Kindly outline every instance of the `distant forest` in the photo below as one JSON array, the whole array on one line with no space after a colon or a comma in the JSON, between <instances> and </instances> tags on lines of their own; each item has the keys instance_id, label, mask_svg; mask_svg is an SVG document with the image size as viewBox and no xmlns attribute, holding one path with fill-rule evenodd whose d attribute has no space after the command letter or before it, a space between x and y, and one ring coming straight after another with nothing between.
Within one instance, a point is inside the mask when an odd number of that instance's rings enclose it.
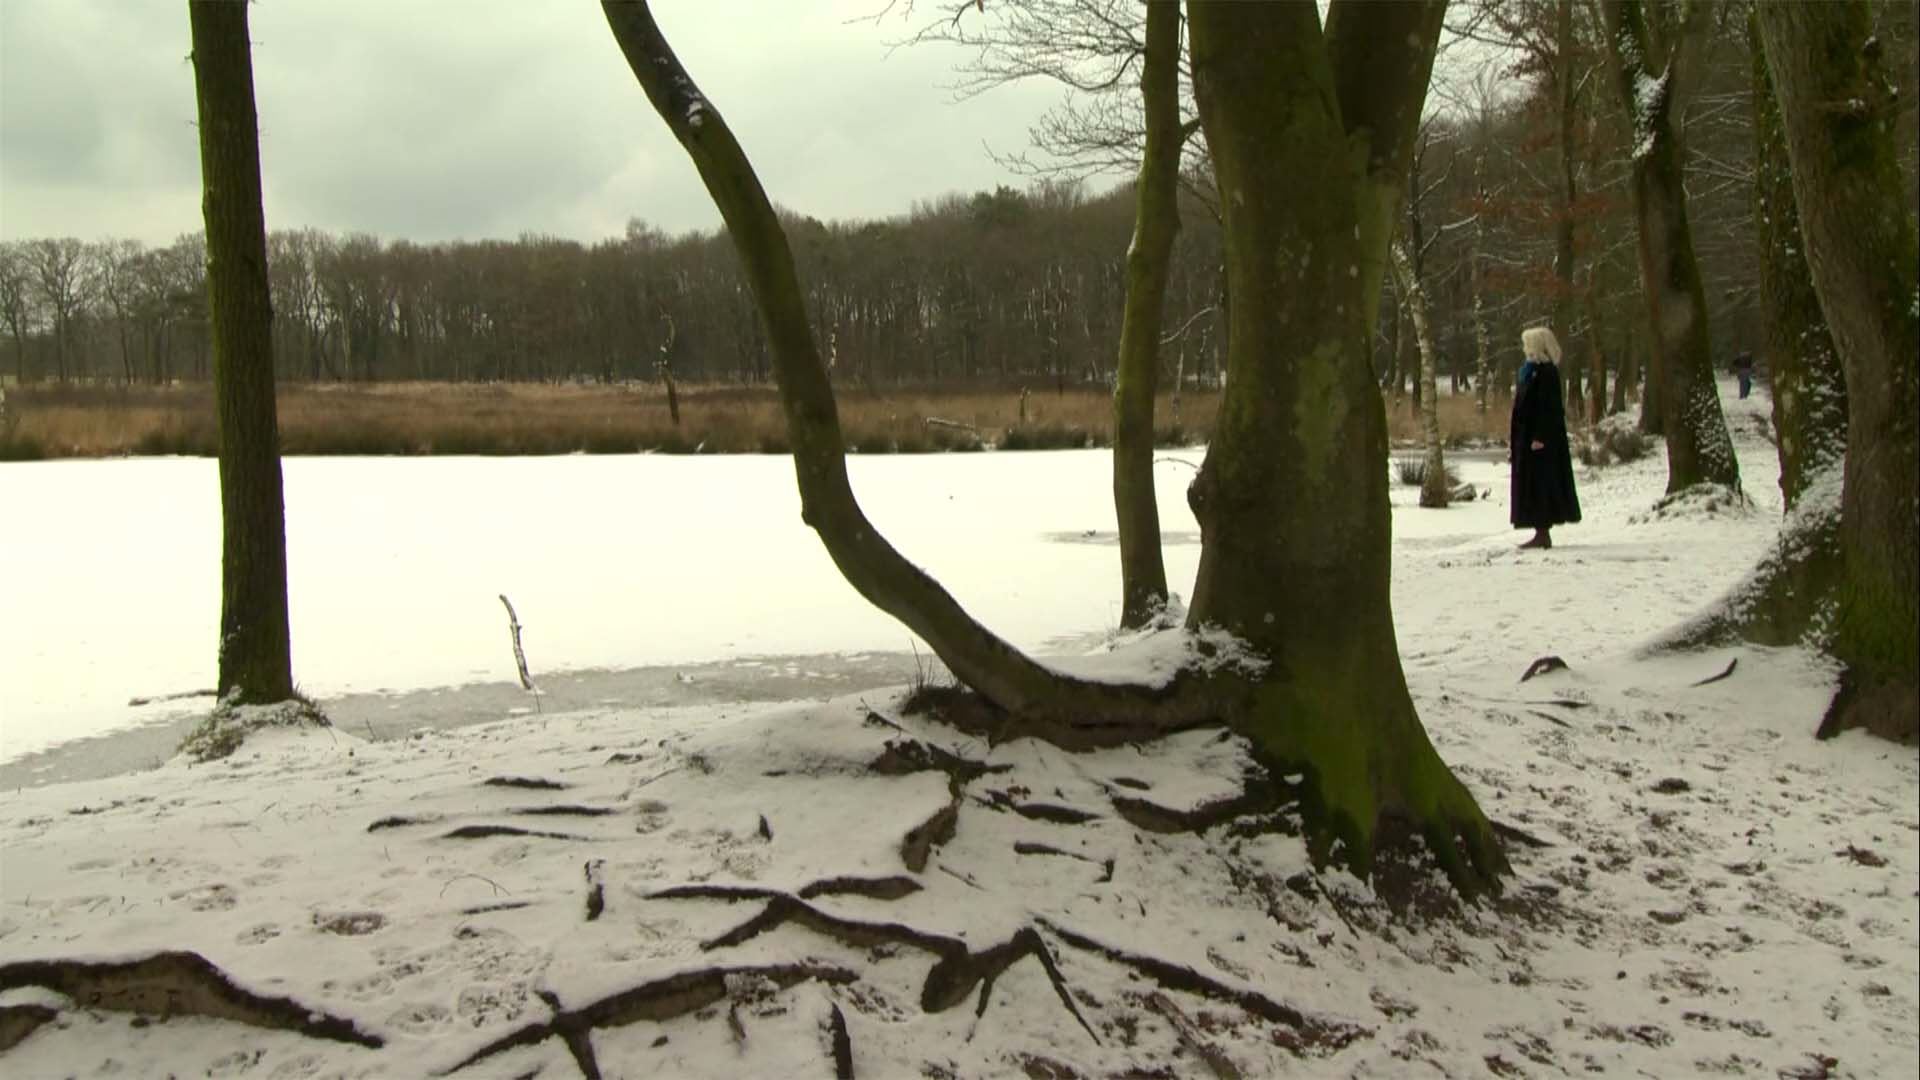
<instances>
[{"instance_id":1,"label":"distant forest","mask_svg":"<svg viewBox=\"0 0 1920 1080\"><path fill-rule=\"evenodd\" d=\"M548 236L429 244L299 228L269 235L278 377L287 382L656 380L664 363L680 381L758 384L771 372L758 321L724 234L666 235L635 217L623 235L589 244ZM1505 385L1522 325L1551 319L1569 345L1570 393L1631 381L1646 347L1628 178L1631 135L1615 96L1602 85L1556 94L1560 57L1527 53L1525 26L1505 30L1521 47L1466 86L1436 87L1410 182L1403 234L1430 302L1441 373L1460 389L1481 365L1475 310L1486 335L1490 380ZM820 341L837 382L873 387L939 384L1087 385L1108 381L1115 364L1133 212L1130 185L1095 194L1068 167L1018 189L943 196L890 220L828 223L790 212L785 221ZM31 239L0 244L0 369L10 382L168 383L208 377L202 237L196 232L158 249L127 240ZM1686 107L1689 209L1719 353L1757 349L1751 109L1752 59L1742 24L1711 35ZM1224 336L1220 240L1208 170L1195 137L1166 310L1165 375L1200 383L1216 379ZM1375 368L1385 385L1413 393L1414 335L1390 281L1374 339ZM1886 7L1900 49L1903 164L1914 191L1913 4ZM1586 67L1605 56L1590 26L1582 32Z\"/></svg>"}]
</instances>

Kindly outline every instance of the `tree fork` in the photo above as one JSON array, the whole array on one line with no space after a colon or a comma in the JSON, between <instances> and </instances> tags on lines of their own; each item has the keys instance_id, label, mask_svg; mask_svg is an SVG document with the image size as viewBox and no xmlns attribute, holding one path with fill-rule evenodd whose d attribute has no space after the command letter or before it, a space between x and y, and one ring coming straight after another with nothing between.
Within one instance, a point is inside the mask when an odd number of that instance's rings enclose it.
<instances>
[{"instance_id":1,"label":"tree fork","mask_svg":"<svg viewBox=\"0 0 1920 1080\"><path fill-rule=\"evenodd\" d=\"M1189 4L1188 17L1197 100L1221 190L1229 297L1228 379L1209 453L1189 496L1204 539L1189 625L1216 625L1252 643L1273 666L1232 721L1275 765L1307 774L1305 797L1315 856L1370 873L1378 827L1398 820L1423 837L1462 893L1495 888L1507 865L1484 814L1434 751L1415 713L1399 660L1389 597L1391 528L1384 405L1368 370L1365 310L1370 238L1362 226L1378 178L1357 165L1313 7L1305 5ZM1368 103L1381 114L1417 117L1425 81L1407 88L1411 101L1375 96ZM1378 5L1416 15L1419 5Z\"/></svg>"}]
</instances>

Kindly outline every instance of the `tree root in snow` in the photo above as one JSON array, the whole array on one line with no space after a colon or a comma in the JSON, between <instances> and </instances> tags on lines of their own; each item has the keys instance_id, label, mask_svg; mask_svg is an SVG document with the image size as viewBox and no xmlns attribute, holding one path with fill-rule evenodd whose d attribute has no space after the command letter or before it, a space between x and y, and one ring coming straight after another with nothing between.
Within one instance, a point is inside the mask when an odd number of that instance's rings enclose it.
<instances>
[{"instance_id":1,"label":"tree root in snow","mask_svg":"<svg viewBox=\"0 0 1920 1080\"><path fill-rule=\"evenodd\" d=\"M948 777L949 803L906 833L901 842L901 858L907 868L916 873L924 871L933 849L951 839L956 827L964 786L981 775L1009 771L1010 765L993 765L965 758L933 745L908 738L889 740L880 756L868 766L869 771L881 775L900 775L928 771L941 771ZM899 730L899 725L870 711L868 719Z\"/></svg>"},{"instance_id":2,"label":"tree root in snow","mask_svg":"<svg viewBox=\"0 0 1920 1080\"><path fill-rule=\"evenodd\" d=\"M1189 993L1236 1005L1254 1016L1290 1028L1295 1036L1286 1046L1296 1054L1319 1050L1338 1050L1372 1034L1371 1030L1356 1024L1315 1017L1249 989L1230 986L1188 967L1108 945L1041 917L1039 924L1067 945L1096 954L1147 976L1164 988Z\"/></svg>"},{"instance_id":3,"label":"tree root in snow","mask_svg":"<svg viewBox=\"0 0 1920 1080\"><path fill-rule=\"evenodd\" d=\"M882 900L898 899L920 890L922 886L912 878L897 875L880 878L834 877L809 883L794 894L803 899L825 896L853 895ZM648 894L647 899L713 899L729 901L768 900L787 895L786 891L756 886L692 884L666 888Z\"/></svg>"},{"instance_id":4,"label":"tree root in snow","mask_svg":"<svg viewBox=\"0 0 1920 1080\"><path fill-rule=\"evenodd\" d=\"M1523 683L1539 675L1558 670L1566 670L1569 666L1566 662L1556 655L1549 655L1535 659L1524 672L1520 679Z\"/></svg>"},{"instance_id":5,"label":"tree root in snow","mask_svg":"<svg viewBox=\"0 0 1920 1080\"><path fill-rule=\"evenodd\" d=\"M39 1028L55 1019L59 1013L45 1005L25 1004L17 1006L0 1006L0 1052L10 1050Z\"/></svg>"},{"instance_id":6,"label":"tree root in snow","mask_svg":"<svg viewBox=\"0 0 1920 1080\"><path fill-rule=\"evenodd\" d=\"M736 946L790 921L851 946L903 945L929 952L937 957L923 984L920 1003L924 1012L939 1013L956 1006L980 985L976 1015L984 1014L996 978L1016 961L1031 955L1039 961L1061 1002L1096 1043L1100 1041L1073 1000L1045 942L1032 927L1021 929L1006 941L975 952L963 940L921 930L899 923L864 922L826 913L792 894L775 894L759 914L718 937L701 944L703 951Z\"/></svg>"},{"instance_id":7,"label":"tree root in snow","mask_svg":"<svg viewBox=\"0 0 1920 1080\"><path fill-rule=\"evenodd\" d=\"M587 841L587 837L577 835L535 830L530 830L512 826L482 824L461 826L441 835L443 839L475 839L505 836L552 839L570 841Z\"/></svg>"},{"instance_id":8,"label":"tree root in snow","mask_svg":"<svg viewBox=\"0 0 1920 1080\"><path fill-rule=\"evenodd\" d=\"M837 1003L830 1006L829 1023L829 1031L835 1067L835 1080L854 1080L851 1041L844 1015Z\"/></svg>"},{"instance_id":9,"label":"tree root in snow","mask_svg":"<svg viewBox=\"0 0 1920 1080\"><path fill-rule=\"evenodd\" d=\"M1738 657L1731 659L1725 669L1719 673L1690 684L1694 687L1705 686L1729 678L1734 672L1738 661Z\"/></svg>"},{"instance_id":10,"label":"tree root in snow","mask_svg":"<svg viewBox=\"0 0 1920 1080\"><path fill-rule=\"evenodd\" d=\"M309 1037L378 1048L385 1043L380 1037L362 1032L352 1020L328 1015L288 998L260 995L235 984L222 970L193 951L160 952L134 961L93 962L78 960L23 961L0 965L0 991L36 985L62 994L81 1005L104 1010L160 1015L189 1015L231 1020L256 1027L292 1031Z\"/></svg>"},{"instance_id":11,"label":"tree root in snow","mask_svg":"<svg viewBox=\"0 0 1920 1080\"><path fill-rule=\"evenodd\" d=\"M1198 833L1248 814L1271 814L1296 801L1298 797L1261 771L1252 771L1245 776L1243 790L1236 795L1203 803L1191 809L1182 810L1164 806L1142 798L1115 794L1109 798L1117 814L1136 828L1153 833Z\"/></svg>"},{"instance_id":12,"label":"tree root in snow","mask_svg":"<svg viewBox=\"0 0 1920 1080\"><path fill-rule=\"evenodd\" d=\"M522 1027L487 1044L440 1074L447 1076L515 1048L535 1045L553 1036L565 1041L584 1077L599 1080L601 1076L589 1034L593 1029L628 1025L642 1020L663 1021L693 1012L729 997L728 982L735 979L770 981L783 989L811 979L837 985L853 982L858 976L847 969L825 965L796 964L729 968L706 968L664 977L606 996L572 1010L561 1008L557 997L547 991L540 994L554 1012L550 1019Z\"/></svg>"}]
</instances>

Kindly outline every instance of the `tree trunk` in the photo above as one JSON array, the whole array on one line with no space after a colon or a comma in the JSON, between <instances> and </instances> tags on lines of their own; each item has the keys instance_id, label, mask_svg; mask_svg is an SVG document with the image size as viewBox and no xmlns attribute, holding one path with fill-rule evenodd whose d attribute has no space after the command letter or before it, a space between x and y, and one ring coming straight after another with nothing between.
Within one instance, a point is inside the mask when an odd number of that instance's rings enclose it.
<instances>
[{"instance_id":1,"label":"tree trunk","mask_svg":"<svg viewBox=\"0 0 1920 1080\"><path fill-rule=\"evenodd\" d=\"M1477 196L1472 241L1469 258L1472 299L1472 326L1476 349L1476 406L1479 413L1487 413L1492 371L1490 349L1484 311L1485 286L1482 268L1485 235L1484 220L1488 201L1486 191L1480 179L1484 164L1484 158L1476 155L1475 174Z\"/></svg>"},{"instance_id":2,"label":"tree trunk","mask_svg":"<svg viewBox=\"0 0 1920 1080\"><path fill-rule=\"evenodd\" d=\"M1227 380L1208 454L1189 495L1204 541L1189 625L1221 627L1251 643L1271 663L1243 728L1269 756L1306 775L1322 828L1345 843L1339 858L1369 867L1377 845L1402 830L1420 833L1462 888L1489 881L1506 865L1483 815L1428 742L1405 684L1390 614L1386 415L1369 372L1362 264L1367 234L1356 225L1370 193L1365 175L1355 175L1314 7L1302 4L1194 4L1187 8L1196 97L1220 192L1230 305ZM1422 90L1398 104L1417 114Z\"/></svg>"},{"instance_id":3,"label":"tree trunk","mask_svg":"<svg viewBox=\"0 0 1920 1080\"><path fill-rule=\"evenodd\" d=\"M1839 356L1825 322L1806 253L1795 202L1791 162L1756 20L1749 14L1753 77L1755 163L1754 216L1759 238L1758 263L1764 358L1770 377L1774 427L1781 469L1779 482L1786 505L1791 510L1817 476L1842 466L1846 455L1847 387Z\"/></svg>"},{"instance_id":4,"label":"tree trunk","mask_svg":"<svg viewBox=\"0 0 1920 1080\"><path fill-rule=\"evenodd\" d=\"M1424 291L1415 268L1403 244L1396 243L1392 249L1392 264L1400 294L1404 297L1412 320L1421 358L1420 387L1430 406L1421 412L1423 440L1425 444L1425 463L1419 505L1424 508L1444 508L1449 504L1451 491L1446 476L1443 446L1438 423L1437 396L1436 348L1430 329Z\"/></svg>"},{"instance_id":5,"label":"tree trunk","mask_svg":"<svg viewBox=\"0 0 1920 1080\"><path fill-rule=\"evenodd\" d=\"M212 337L223 529L221 637L217 688L222 698L242 703L274 703L293 698L288 620L283 503L273 379L271 310L246 4L196 0L189 4L204 190L209 328Z\"/></svg>"},{"instance_id":6,"label":"tree trunk","mask_svg":"<svg viewBox=\"0 0 1920 1080\"><path fill-rule=\"evenodd\" d=\"M1148 5L1141 90L1147 134L1137 185L1135 230L1127 255L1127 285L1114 396L1113 494L1116 508L1122 579L1122 627L1135 628L1146 625L1165 609L1168 594L1153 473L1154 411L1159 369L1159 343L1172 247L1179 224L1177 200L1181 144L1178 91L1180 10L1175 3Z\"/></svg>"},{"instance_id":7,"label":"tree trunk","mask_svg":"<svg viewBox=\"0 0 1920 1080\"><path fill-rule=\"evenodd\" d=\"M1554 326L1563 343L1564 359L1562 366L1566 413L1577 421L1584 417L1581 365L1579 361L1574 319L1576 269L1575 222L1577 193L1577 157L1574 142L1577 97L1573 69L1575 46L1573 0L1557 0L1554 67L1555 79L1558 161L1561 181L1560 204L1555 219L1555 280Z\"/></svg>"},{"instance_id":8,"label":"tree trunk","mask_svg":"<svg viewBox=\"0 0 1920 1080\"><path fill-rule=\"evenodd\" d=\"M1656 76L1651 67L1657 60L1639 0L1605 0L1603 5L1616 77L1634 127L1632 185L1638 238L1637 251L1660 385L1659 406L1666 437L1669 471L1668 494L1707 482L1739 490L1739 471L1714 382L1706 303L1688 224L1682 155L1672 114L1676 82L1682 75L1676 49Z\"/></svg>"},{"instance_id":9,"label":"tree trunk","mask_svg":"<svg viewBox=\"0 0 1920 1080\"><path fill-rule=\"evenodd\" d=\"M1067 744L1138 737L1218 719L1222 710L1219 685L1186 678L1162 688L1120 686L1072 678L1038 664L980 625L931 577L901 555L870 523L853 495L846 472L844 445L830 383L814 342L787 238L754 170L720 114L679 63L643 1L603 0L603 11L614 36L649 101L692 160L726 224L761 317L788 428L804 522L814 529L839 571L862 596L919 635L961 681L1027 727Z\"/></svg>"},{"instance_id":10,"label":"tree trunk","mask_svg":"<svg viewBox=\"0 0 1920 1080\"><path fill-rule=\"evenodd\" d=\"M1839 534L1844 563L1833 652L1848 666L1847 699L1836 703L1822 734L1853 726L1911 737L1920 721L1920 514L1915 506L1920 480L1920 287L1915 225L1897 161L1894 134L1901 115L1864 0L1819 4L1763 4L1756 7L1791 164L1791 176L1807 257L1825 318L1844 365L1849 416Z\"/></svg>"}]
</instances>

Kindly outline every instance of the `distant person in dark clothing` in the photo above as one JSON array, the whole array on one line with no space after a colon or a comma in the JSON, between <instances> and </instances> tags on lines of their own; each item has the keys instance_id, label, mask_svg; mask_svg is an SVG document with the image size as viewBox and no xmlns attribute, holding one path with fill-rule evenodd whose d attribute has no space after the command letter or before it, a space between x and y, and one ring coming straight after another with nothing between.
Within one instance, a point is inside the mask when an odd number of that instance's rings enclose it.
<instances>
[{"instance_id":1,"label":"distant person in dark clothing","mask_svg":"<svg viewBox=\"0 0 1920 1080\"><path fill-rule=\"evenodd\" d=\"M1552 525L1580 522L1581 514L1575 489L1564 412L1562 381L1557 365L1562 350L1553 332L1544 326L1525 329L1521 340L1526 359L1519 371L1510 425L1511 521L1516 528L1533 528L1535 534L1520 547L1546 549L1553 547L1550 532Z\"/></svg>"},{"instance_id":2,"label":"distant person in dark clothing","mask_svg":"<svg viewBox=\"0 0 1920 1080\"><path fill-rule=\"evenodd\" d=\"M1738 385L1738 398L1747 399L1751 389L1754 366L1754 359L1752 353L1743 351L1736 356L1732 363L1732 369L1736 377Z\"/></svg>"}]
</instances>

